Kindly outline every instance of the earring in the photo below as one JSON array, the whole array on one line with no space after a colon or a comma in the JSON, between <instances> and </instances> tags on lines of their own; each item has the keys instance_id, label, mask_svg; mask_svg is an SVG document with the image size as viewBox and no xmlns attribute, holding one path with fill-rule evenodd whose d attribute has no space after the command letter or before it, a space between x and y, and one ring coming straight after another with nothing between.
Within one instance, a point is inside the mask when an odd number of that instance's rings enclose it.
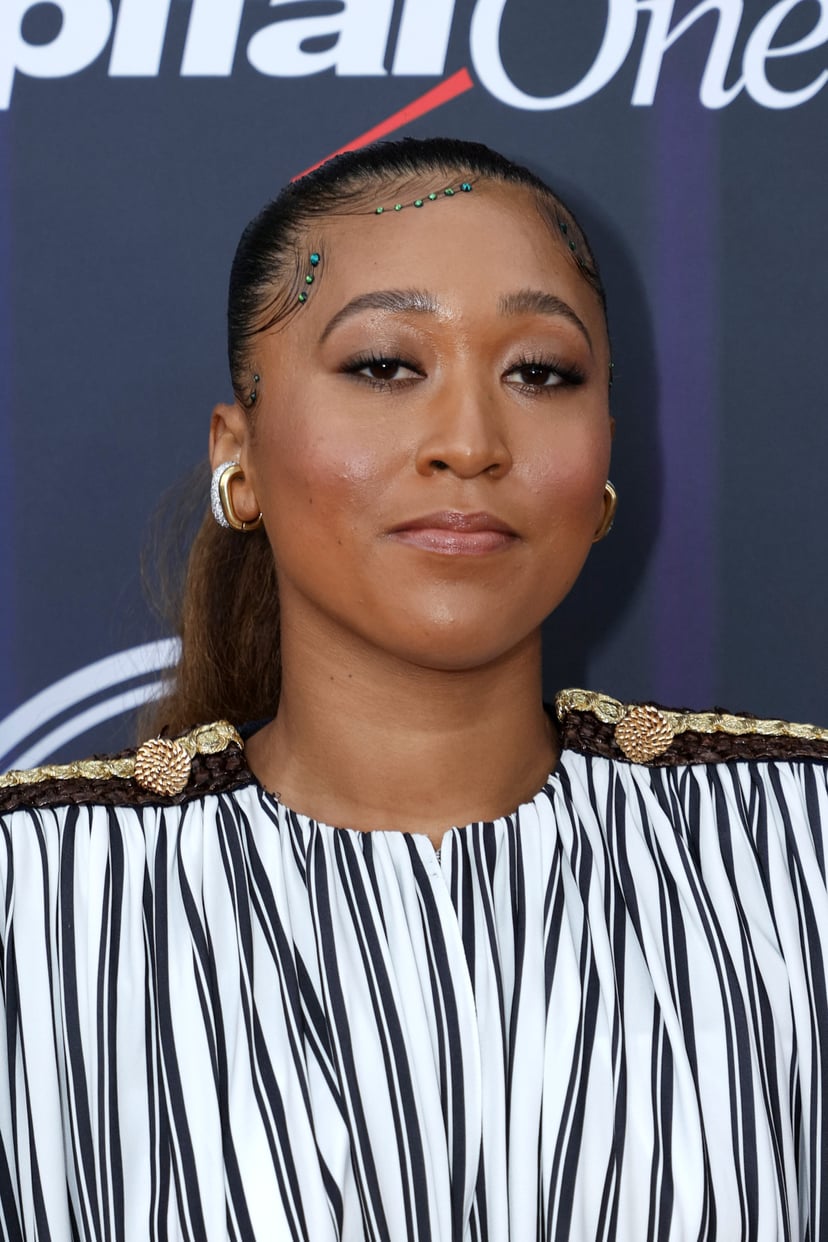
<instances>
[{"instance_id":1,"label":"earring","mask_svg":"<svg viewBox=\"0 0 828 1242\"><path fill-rule=\"evenodd\" d=\"M229 487L234 478L244 473L236 461L227 461L216 467L212 474L210 493L211 511L216 522L223 528L246 532L257 530L263 521L261 511L253 522L245 522L239 518L232 503Z\"/></svg>"},{"instance_id":2,"label":"earring","mask_svg":"<svg viewBox=\"0 0 828 1242\"><path fill-rule=\"evenodd\" d=\"M618 500L617 493L612 483L607 479L604 490L604 514L600 525L593 538L593 543L601 541L611 530L614 522Z\"/></svg>"}]
</instances>

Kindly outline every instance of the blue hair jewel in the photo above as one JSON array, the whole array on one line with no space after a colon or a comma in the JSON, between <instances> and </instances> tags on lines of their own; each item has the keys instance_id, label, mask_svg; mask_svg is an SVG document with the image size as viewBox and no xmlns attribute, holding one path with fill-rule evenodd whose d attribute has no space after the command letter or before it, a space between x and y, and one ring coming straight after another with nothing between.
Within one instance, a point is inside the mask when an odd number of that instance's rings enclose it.
<instances>
[{"instance_id":1,"label":"blue hair jewel","mask_svg":"<svg viewBox=\"0 0 828 1242\"><path fill-rule=\"evenodd\" d=\"M309 265L311 270L305 276L305 283L308 287L313 284L315 278L314 273L320 262L320 254L317 252L312 252L309 256ZM306 303L308 294L305 288L298 294L298 301L301 303Z\"/></svg>"},{"instance_id":2,"label":"blue hair jewel","mask_svg":"<svg viewBox=\"0 0 828 1242\"><path fill-rule=\"evenodd\" d=\"M450 186L445 188L441 191L433 191L424 197L419 197L409 202L397 202L392 207L378 206L374 209L373 214L381 215L391 211L398 212L410 207L421 208L428 202L433 202L441 198L452 197L458 192L467 193L472 191L473 187L472 182L464 181L456 187Z\"/></svg>"}]
</instances>

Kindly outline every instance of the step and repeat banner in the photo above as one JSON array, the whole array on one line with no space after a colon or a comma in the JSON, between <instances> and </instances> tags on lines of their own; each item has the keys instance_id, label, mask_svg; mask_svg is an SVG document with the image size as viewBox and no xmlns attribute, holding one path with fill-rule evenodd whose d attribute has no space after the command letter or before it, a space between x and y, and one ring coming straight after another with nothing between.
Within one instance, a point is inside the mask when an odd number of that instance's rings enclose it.
<instances>
[{"instance_id":1,"label":"step and repeat banner","mask_svg":"<svg viewBox=\"0 0 828 1242\"><path fill-rule=\"evenodd\" d=\"M828 270L828 0L288 0L0 0L0 769L66 759L131 743L135 708L156 690L176 656L175 640L147 602L140 558L151 565L161 496L174 499L205 461L210 409L229 395L223 321L228 268L241 227L286 180L347 145L382 136L445 134L484 141L538 171L572 203L587 227L607 282L615 361L613 478L620 496L616 529L594 551L582 579L546 629L547 689L572 683L678 706L717 706L828 723L826 526Z\"/></svg>"}]
</instances>

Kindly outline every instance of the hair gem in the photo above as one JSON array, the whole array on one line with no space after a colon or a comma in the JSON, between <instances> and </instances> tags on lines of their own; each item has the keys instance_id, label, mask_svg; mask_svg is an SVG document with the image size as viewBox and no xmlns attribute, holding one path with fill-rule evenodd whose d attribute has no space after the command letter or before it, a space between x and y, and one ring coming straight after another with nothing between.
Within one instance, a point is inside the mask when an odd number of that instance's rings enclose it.
<instances>
[{"instance_id":1,"label":"hair gem","mask_svg":"<svg viewBox=\"0 0 828 1242\"><path fill-rule=\"evenodd\" d=\"M471 182L463 181L459 186L455 187L448 186L441 191L433 191L423 197L419 197L409 202L397 202L392 207L378 206L374 209L373 214L379 215L391 212L399 212L410 207L421 208L428 202L433 202L441 198L452 197L458 192L467 193L472 191L473 187Z\"/></svg>"},{"instance_id":2,"label":"hair gem","mask_svg":"<svg viewBox=\"0 0 828 1242\"><path fill-rule=\"evenodd\" d=\"M305 275L304 281L306 286L312 285L315 278L314 273L320 262L320 254L317 252L312 252L309 256L309 265L311 270ZM299 303L306 303L308 294L307 289L303 289L298 296Z\"/></svg>"}]
</instances>

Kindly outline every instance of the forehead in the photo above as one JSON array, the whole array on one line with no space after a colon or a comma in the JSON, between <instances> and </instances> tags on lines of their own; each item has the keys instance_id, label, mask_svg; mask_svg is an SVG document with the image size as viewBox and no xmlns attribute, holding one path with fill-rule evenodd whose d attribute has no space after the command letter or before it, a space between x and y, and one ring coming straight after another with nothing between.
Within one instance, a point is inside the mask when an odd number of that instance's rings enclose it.
<instances>
[{"instance_id":1,"label":"forehead","mask_svg":"<svg viewBox=\"0 0 828 1242\"><path fill-rule=\"evenodd\" d=\"M538 289L563 298L602 335L603 314L597 294L584 279L564 239L540 212L537 197L528 187L476 181L471 192L444 196L438 182L418 182L382 189L361 208L325 217L307 234L307 250L321 255L314 284L300 315L292 318L291 327L312 329L323 316L329 316L351 299L376 289L425 288L446 311L492 312L504 299L524 289ZM429 191L438 192L436 200L428 199ZM402 211L393 209L398 201L404 204ZM419 197L422 207L412 205ZM376 205L385 209L377 215Z\"/></svg>"}]
</instances>

